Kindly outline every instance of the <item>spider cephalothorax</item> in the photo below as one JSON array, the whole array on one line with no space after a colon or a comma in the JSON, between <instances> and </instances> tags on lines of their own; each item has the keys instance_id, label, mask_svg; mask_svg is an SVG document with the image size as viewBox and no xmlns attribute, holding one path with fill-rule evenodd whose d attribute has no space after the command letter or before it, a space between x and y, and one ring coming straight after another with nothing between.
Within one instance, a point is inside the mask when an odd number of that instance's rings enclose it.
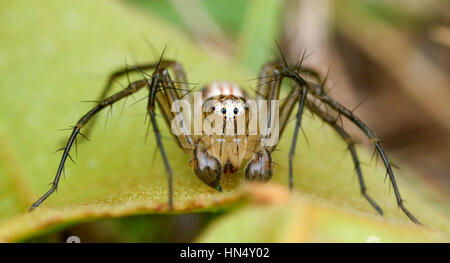
<instances>
[{"instance_id":1,"label":"spider cephalothorax","mask_svg":"<svg viewBox=\"0 0 450 263\"><path fill-rule=\"evenodd\" d=\"M325 84L316 72L302 67L303 58L294 66L289 66L283 56L283 63L277 62L269 63L263 66L259 78L255 100L259 102L263 100L270 102L280 102L281 105L268 103L266 108L268 113L263 123L256 128L252 124L256 118L250 106L261 103L253 103L249 96L235 84L223 81L211 83L204 88L199 96L191 98L195 110L194 119L200 115L202 125L194 127L194 132L191 131L192 126L184 110L181 114L176 102L191 95L187 87L188 83L182 66L174 61L164 60L162 55L158 63L135 66L130 66L123 70L113 73L100 97L98 104L81 118L74 127L63 153L54 181L50 190L31 206L30 211L38 206L56 190L66 160L78 134L84 136L80 131L98 112L120 100L133 94L145 87L149 90L147 109L161 155L168 175L169 195L169 207L173 208L172 170L166 154L156 119L155 109L158 104L167 124L172 125L172 132L179 146L191 155L191 167L199 179L209 186L222 192L221 181L225 174L237 172L246 160L245 173L246 180L255 181L268 181L273 175L273 161L270 153L275 149L278 137L282 135L295 107L297 107L295 128L289 155L289 188L293 189L293 158L303 113L305 107L332 127L346 142L354 163L362 194L378 213L382 215L382 210L374 200L368 195L353 140L345 130L338 123L338 119L322 109L318 103L322 103L354 123L372 142L386 169L393 188L398 205L409 218L416 223L421 224L405 207L390 164L378 138L371 129L349 110L327 95L324 88ZM116 78L127 74L132 71L142 73L143 78L129 84L127 88L107 98L108 92ZM282 79L291 79L293 84L287 97L280 101L279 97ZM304 80L303 74L307 74L317 79L317 83ZM145 70L153 70L152 75L147 74ZM198 113L195 105L201 105ZM178 123L175 128L173 122ZM197 133L200 128L201 134Z\"/></svg>"},{"instance_id":2,"label":"spider cephalothorax","mask_svg":"<svg viewBox=\"0 0 450 263\"><path fill-rule=\"evenodd\" d=\"M261 134L257 133L252 135L249 131L249 111L247 103L248 98L244 91L236 84L228 82L213 82L202 90L201 102L203 115L202 122L212 122L214 119L214 126L218 128L218 132L207 136L201 135L198 139L202 148L197 147L193 152L193 169L196 175L204 182L213 188L220 189L220 181L222 174L233 173L239 170L244 160L250 160L245 170L246 179L252 180L265 181L269 180L272 175L273 166L269 151L260 145Z\"/></svg>"}]
</instances>

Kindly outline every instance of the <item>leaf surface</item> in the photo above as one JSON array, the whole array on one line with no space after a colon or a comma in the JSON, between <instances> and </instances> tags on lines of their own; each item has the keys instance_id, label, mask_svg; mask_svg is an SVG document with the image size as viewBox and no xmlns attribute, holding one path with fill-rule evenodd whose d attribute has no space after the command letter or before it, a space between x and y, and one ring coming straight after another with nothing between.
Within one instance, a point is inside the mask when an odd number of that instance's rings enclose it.
<instances>
[{"instance_id":1,"label":"leaf surface","mask_svg":"<svg viewBox=\"0 0 450 263\"><path fill-rule=\"evenodd\" d=\"M107 110L101 113L91 136L91 143L79 142L77 151L71 153L78 165L67 162L65 178L62 178L58 192L32 213L27 212L28 207L49 188L62 153L51 154L65 144L70 132L57 130L72 125L93 106L79 101L95 99L112 71L125 65L154 61L167 43L168 47L167 57L178 60L185 66L190 82L206 83L215 79L229 79L247 87L254 84L245 81L255 77L231 60L201 50L179 31L123 3L112 1L47 1L44 6L40 0L18 0L0 2L0 32L2 41L0 51L0 242L13 242L72 224L101 218L150 213L179 213L209 211L231 206L253 193L241 189L242 174L235 174L224 179L224 192L220 193L208 188L194 176L189 166L189 156L185 154L170 140L164 141L174 172L175 210L167 212L167 178L160 156L156 154L152 131L145 142L145 101L130 107L134 100L130 98L124 108L122 102L113 108L113 116L106 121ZM345 150L345 144L327 127L307 114L303 123L310 146L300 136L294 169L296 192L309 198L331 203L346 211L356 211L378 219L373 210L360 195L352 162ZM447 215L426 198L426 191L403 178L409 171L397 173L401 190L409 208L426 224L445 233L450 233ZM386 218L411 226L407 219L396 207L394 198L384 181L384 168L371 166L363 168L369 192L385 210ZM287 153L293 128L289 126L273 159L279 164L275 170L272 182L287 185ZM164 121L159 121L165 137L170 138L169 130L164 127ZM370 159L366 151L359 148L363 160ZM145 92L135 95L136 101L146 96ZM127 85L127 79L120 79L120 84ZM145 37L155 51L146 44ZM339 220L350 220L349 215ZM115 92L122 88L116 84ZM254 214L251 206L248 213ZM207 235L202 240L211 240Z\"/></svg>"}]
</instances>

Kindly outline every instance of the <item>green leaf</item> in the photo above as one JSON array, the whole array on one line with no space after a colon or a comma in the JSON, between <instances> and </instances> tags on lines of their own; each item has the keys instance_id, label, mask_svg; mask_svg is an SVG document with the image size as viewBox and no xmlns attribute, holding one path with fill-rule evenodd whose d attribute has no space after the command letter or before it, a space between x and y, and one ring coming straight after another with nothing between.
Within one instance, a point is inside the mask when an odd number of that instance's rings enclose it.
<instances>
[{"instance_id":1,"label":"green leaf","mask_svg":"<svg viewBox=\"0 0 450 263\"><path fill-rule=\"evenodd\" d=\"M208 211L238 206L240 199L254 195L247 190L240 190L242 174L235 174L224 179L224 193L218 193L198 180L189 168L189 156L185 154L171 141L165 143L174 171L175 210L167 212L167 177L158 153L153 161L155 146L152 133L144 140L147 127L144 123L145 101L129 107L133 102L131 98L121 115L122 102L116 106L105 127L106 111L101 114L91 137L92 143L78 143L78 155L72 150L77 166L67 163L66 178L62 179L57 193L50 197L40 208L29 214L26 209L50 187L61 155L52 153L64 144L71 131L57 131L74 123L93 106L79 101L96 99L108 76L115 69L124 67L125 63L134 64L151 61L161 54L164 45L168 45L167 57L178 60L185 66L190 82L206 83L215 79L231 79L244 86L251 85L246 80L254 77L232 61L214 56L198 48L179 31L121 2L109 1L69 1L48 0L44 4L37 0L0 1L0 32L2 41L0 51L0 242L20 241L52 230L63 228L76 223L102 218L151 213L179 213ZM369 166L364 169L369 192L385 210L386 218L380 218L360 195L351 160L345 150L345 144L327 127L307 114L303 123L310 145L306 145L304 138L299 139L295 165L295 185L297 193L308 198L333 204L347 213L362 213L380 220L394 220L411 227L407 218L397 209L388 185L383 183L384 168ZM447 215L426 198L427 190L410 185L421 183L408 182L402 177L412 173L404 169L398 175L399 185L408 206L425 224L445 233L450 233ZM273 159L280 165L275 169L273 182L287 185L287 156L293 127L288 128ZM359 148L362 160L369 160L367 152ZM154 47L156 53L145 43L144 36ZM170 137L168 128L163 128L163 135ZM146 96L144 92L136 95L136 100ZM120 83L127 84L126 77Z\"/></svg>"},{"instance_id":2,"label":"green leaf","mask_svg":"<svg viewBox=\"0 0 450 263\"><path fill-rule=\"evenodd\" d=\"M78 165L67 162L66 178L62 178L59 190L32 214L25 211L41 195L47 191L56 171L61 153L51 154L64 145L71 131L58 131L74 124L93 104L79 102L96 99L106 81L107 76L114 70L125 66L125 62L131 64L153 61L155 55L144 39L148 40L159 53L168 44L167 57L176 59L184 64L191 82L209 81L215 78L232 78L244 84L249 75L229 68L236 68L229 60L209 58L179 32L127 5L113 1L77 2L48 1L45 6L39 1L1 2L0 29L3 41L0 47L0 70L2 77L0 81L0 168L1 173L0 240L13 241L38 232L47 227L83 219L122 215L147 211L167 210L167 177L158 154L153 162L155 150L152 131L146 144L144 135L148 126L144 124L145 102L129 107L135 101L130 98L121 115L122 102L113 108L113 115L104 126L107 110L101 114L91 137L92 143L79 142L77 155L74 148L71 153ZM167 148L175 173L175 206L177 211L200 209L207 207L231 195L233 187L222 196L207 187L195 177L189 167L189 156L182 153L173 142L167 141ZM163 129L164 136L170 137L169 129ZM145 97L146 93L139 93L134 99ZM124 86L127 82L126 78L121 80ZM116 85L115 91L120 90L120 85Z\"/></svg>"},{"instance_id":3,"label":"green leaf","mask_svg":"<svg viewBox=\"0 0 450 263\"><path fill-rule=\"evenodd\" d=\"M252 70L252 72L257 72L261 69L262 65L272 59L275 52L277 52L275 46L275 42L280 36L280 32L279 28L281 24L282 1L277 0L273 1L264 1L250 0L248 4L243 27L240 34L239 44L237 52L239 59L243 65Z\"/></svg>"},{"instance_id":4,"label":"green leaf","mask_svg":"<svg viewBox=\"0 0 450 263\"><path fill-rule=\"evenodd\" d=\"M217 220L209 226L197 240L197 242L302 242L357 242L362 243L423 242L449 242L448 236L432 228L403 223L393 220L387 220L381 217L368 216L358 212L345 210L338 206L332 205L299 195L290 195L285 188L273 185L260 186L262 185L246 189L251 193L251 201L246 206L231 213Z\"/></svg>"}]
</instances>

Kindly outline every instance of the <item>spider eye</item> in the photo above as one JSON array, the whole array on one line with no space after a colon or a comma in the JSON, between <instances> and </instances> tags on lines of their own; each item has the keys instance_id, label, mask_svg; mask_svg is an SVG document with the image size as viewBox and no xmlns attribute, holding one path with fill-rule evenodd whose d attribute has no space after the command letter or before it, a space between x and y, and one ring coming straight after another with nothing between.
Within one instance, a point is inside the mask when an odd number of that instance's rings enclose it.
<instances>
[{"instance_id":1,"label":"spider eye","mask_svg":"<svg viewBox=\"0 0 450 263\"><path fill-rule=\"evenodd\" d=\"M213 113L215 111L215 107L213 105L211 109L212 111Z\"/></svg>"},{"instance_id":2,"label":"spider eye","mask_svg":"<svg viewBox=\"0 0 450 263\"><path fill-rule=\"evenodd\" d=\"M226 114L226 108L222 108L222 111L221 109L222 114Z\"/></svg>"},{"instance_id":3,"label":"spider eye","mask_svg":"<svg viewBox=\"0 0 450 263\"><path fill-rule=\"evenodd\" d=\"M238 114L239 111L238 108L234 108L234 114Z\"/></svg>"}]
</instances>

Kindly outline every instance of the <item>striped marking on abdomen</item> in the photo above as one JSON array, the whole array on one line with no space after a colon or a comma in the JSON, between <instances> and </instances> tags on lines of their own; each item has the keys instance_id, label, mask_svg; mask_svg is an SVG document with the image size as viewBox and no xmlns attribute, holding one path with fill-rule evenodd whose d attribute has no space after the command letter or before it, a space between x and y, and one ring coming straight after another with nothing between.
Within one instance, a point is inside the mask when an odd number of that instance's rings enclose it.
<instances>
[{"instance_id":1,"label":"striped marking on abdomen","mask_svg":"<svg viewBox=\"0 0 450 263\"><path fill-rule=\"evenodd\" d=\"M204 101L212 97L221 96L232 96L240 98L246 98L245 94L240 87L236 84L231 82L223 81L216 81L211 83L204 88L202 92L203 97L202 95Z\"/></svg>"}]
</instances>

